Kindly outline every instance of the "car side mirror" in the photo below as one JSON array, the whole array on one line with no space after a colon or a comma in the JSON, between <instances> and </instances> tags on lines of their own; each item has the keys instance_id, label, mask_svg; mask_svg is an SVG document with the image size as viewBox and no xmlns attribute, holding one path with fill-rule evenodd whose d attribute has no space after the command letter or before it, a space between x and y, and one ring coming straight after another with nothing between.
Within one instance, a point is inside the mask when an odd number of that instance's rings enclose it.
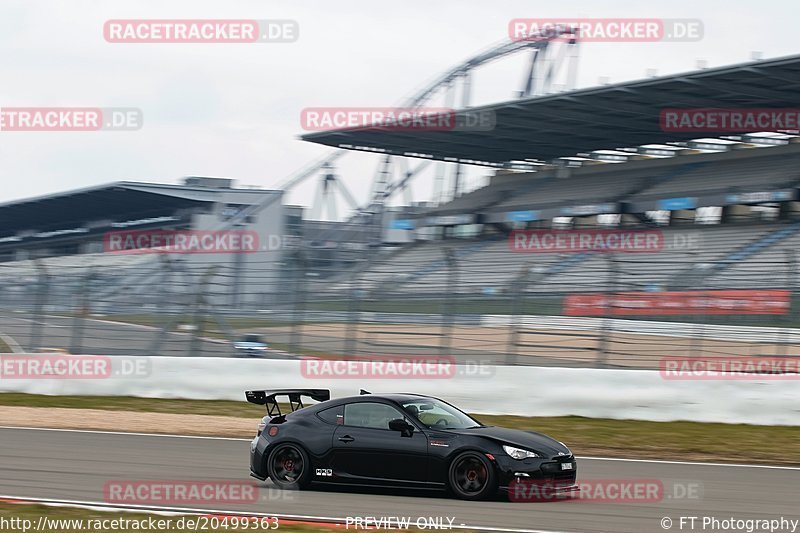
<instances>
[{"instance_id":1,"label":"car side mirror","mask_svg":"<svg viewBox=\"0 0 800 533\"><path fill-rule=\"evenodd\" d=\"M402 436L410 437L413 433L414 427L408 423L403 419L394 419L389 421L389 429L395 431L401 432Z\"/></svg>"}]
</instances>

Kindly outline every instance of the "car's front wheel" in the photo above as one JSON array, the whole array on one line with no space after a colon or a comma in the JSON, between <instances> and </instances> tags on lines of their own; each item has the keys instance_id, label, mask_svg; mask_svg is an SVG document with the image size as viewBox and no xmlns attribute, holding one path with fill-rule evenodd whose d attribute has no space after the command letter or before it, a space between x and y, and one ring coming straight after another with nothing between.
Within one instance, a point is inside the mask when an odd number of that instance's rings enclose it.
<instances>
[{"instance_id":1,"label":"car's front wheel","mask_svg":"<svg viewBox=\"0 0 800 533\"><path fill-rule=\"evenodd\" d=\"M485 455L477 452L469 451L457 456L451 463L448 476L448 485L452 493L460 499L469 500L481 500L491 498L496 492L498 488L496 474L493 466Z\"/></svg>"},{"instance_id":2,"label":"car's front wheel","mask_svg":"<svg viewBox=\"0 0 800 533\"><path fill-rule=\"evenodd\" d=\"M291 443L285 443L275 447L270 454L267 461L267 469L270 480L280 488L294 490L304 488L309 484L311 478L310 463L307 452L301 446Z\"/></svg>"}]
</instances>

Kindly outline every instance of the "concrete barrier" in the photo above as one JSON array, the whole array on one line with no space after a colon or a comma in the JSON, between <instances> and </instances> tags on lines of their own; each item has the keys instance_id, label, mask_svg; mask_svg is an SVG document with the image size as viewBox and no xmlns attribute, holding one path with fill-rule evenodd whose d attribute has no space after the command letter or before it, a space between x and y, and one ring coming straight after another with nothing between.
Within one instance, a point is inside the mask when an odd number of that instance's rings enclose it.
<instances>
[{"instance_id":1,"label":"concrete barrier","mask_svg":"<svg viewBox=\"0 0 800 533\"><path fill-rule=\"evenodd\" d=\"M333 397L358 394L360 388L376 392L408 392L435 395L473 413L542 416L576 415L585 417L661 421L679 420L772 425L800 425L800 389L796 379L747 381L739 380L676 381L663 379L658 371L537 367L522 366L470 367L455 365L454 371L435 378L315 378L308 374L308 363L298 360L265 360L165 357L126 358L112 357L116 370L104 379L21 379L0 375L0 391L55 395L103 395L171 398L244 400L243 390L296 387L331 389ZM137 372L119 370L120 359L139 360Z\"/></svg>"}]
</instances>

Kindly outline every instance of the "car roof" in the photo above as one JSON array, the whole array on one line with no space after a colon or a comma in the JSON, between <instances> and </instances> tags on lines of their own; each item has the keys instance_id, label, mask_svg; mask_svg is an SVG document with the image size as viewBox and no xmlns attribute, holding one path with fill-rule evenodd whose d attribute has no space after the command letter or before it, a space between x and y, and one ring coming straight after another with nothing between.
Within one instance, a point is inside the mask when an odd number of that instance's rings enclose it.
<instances>
[{"instance_id":1,"label":"car roof","mask_svg":"<svg viewBox=\"0 0 800 533\"><path fill-rule=\"evenodd\" d=\"M409 393L386 393L374 394L370 393L361 395L336 398L331 400L331 402L341 403L350 403L356 401L368 401L372 399L382 399L397 402L403 402L413 400L426 399L424 398L435 399L434 397L426 395Z\"/></svg>"},{"instance_id":2,"label":"car roof","mask_svg":"<svg viewBox=\"0 0 800 533\"><path fill-rule=\"evenodd\" d=\"M286 416L298 416L305 417L326 409L335 407L349 403L374 401L375 400L382 400L397 403L423 399L439 399L432 396L409 393L384 393L374 394L373 393L343 397L333 398L329 400L308 405L304 408L286 414Z\"/></svg>"}]
</instances>

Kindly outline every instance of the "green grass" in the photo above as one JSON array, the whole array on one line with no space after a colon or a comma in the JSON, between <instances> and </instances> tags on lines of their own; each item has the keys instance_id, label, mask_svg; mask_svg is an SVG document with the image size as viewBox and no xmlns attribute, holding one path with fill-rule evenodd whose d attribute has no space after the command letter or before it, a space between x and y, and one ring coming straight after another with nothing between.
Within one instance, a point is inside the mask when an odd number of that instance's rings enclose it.
<instances>
[{"instance_id":1,"label":"green grass","mask_svg":"<svg viewBox=\"0 0 800 533\"><path fill-rule=\"evenodd\" d=\"M659 422L586 418L582 417L539 417L497 416L477 415L480 421L494 425L540 431L566 443L578 454L606 455L612 457L650 458L657 459L718 461L800 465L800 428L793 426L762 426L738 424L704 423L680 421L672 422ZM765 453L765 449L776 450L776 453Z\"/></svg>"},{"instance_id":2,"label":"green grass","mask_svg":"<svg viewBox=\"0 0 800 533\"><path fill-rule=\"evenodd\" d=\"M485 424L542 432L567 443L577 455L603 455L613 457L745 462L800 465L800 441L797 427L744 425L688 422L657 422L584 418L580 417L530 417L475 414L476 418ZM60 396L31 395L15 393L0 393L0 405L14 406L113 410L258 418L264 414L264 407L237 401L156 399L124 397ZM765 454L766 447L779 452Z\"/></svg>"}]
</instances>

